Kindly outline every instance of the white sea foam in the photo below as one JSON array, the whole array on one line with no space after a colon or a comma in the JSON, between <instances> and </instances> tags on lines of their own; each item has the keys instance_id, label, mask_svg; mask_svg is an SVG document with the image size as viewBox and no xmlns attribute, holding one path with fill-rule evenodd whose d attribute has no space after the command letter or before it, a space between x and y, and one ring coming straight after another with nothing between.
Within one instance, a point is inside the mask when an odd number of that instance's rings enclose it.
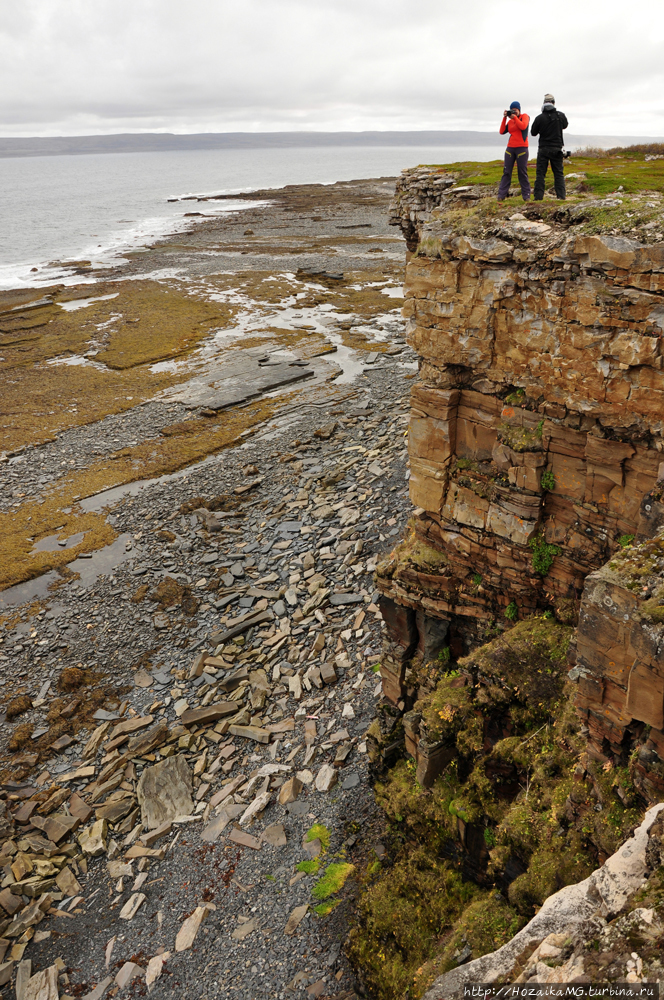
<instances>
[{"instance_id":1,"label":"white sea foam","mask_svg":"<svg viewBox=\"0 0 664 1000\"><path fill-rule=\"evenodd\" d=\"M105 269L165 235L183 232L207 216L248 209L257 203L243 200L202 201L184 200L279 188L286 184L327 183L364 177L388 177L418 163L493 159L497 151L490 147L476 148L438 147L349 147L201 150L12 158L0 159L0 184L3 194L0 204L0 289L91 283L104 276ZM183 217L186 211L201 211L201 215Z\"/></svg>"}]
</instances>

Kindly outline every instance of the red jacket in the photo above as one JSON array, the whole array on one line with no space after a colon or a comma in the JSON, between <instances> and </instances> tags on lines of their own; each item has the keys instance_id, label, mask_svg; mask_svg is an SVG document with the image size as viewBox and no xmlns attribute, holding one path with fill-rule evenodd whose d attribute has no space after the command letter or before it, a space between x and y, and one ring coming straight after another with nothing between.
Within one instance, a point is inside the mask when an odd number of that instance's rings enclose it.
<instances>
[{"instance_id":1,"label":"red jacket","mask_svg":"<svg viewBox=\"0 0 664 1000\"><path fill-rule=\"evenodd\" d=\"M521 147L519 148L528 147L527 131L529 126L529 117L526 113L522 113L521 116L513 116L510 120L504 115L499 130L501 135L509 132L508 148ZM526 139L523 138L522 130L526 130Z\"/></svg>"}]
</instances>

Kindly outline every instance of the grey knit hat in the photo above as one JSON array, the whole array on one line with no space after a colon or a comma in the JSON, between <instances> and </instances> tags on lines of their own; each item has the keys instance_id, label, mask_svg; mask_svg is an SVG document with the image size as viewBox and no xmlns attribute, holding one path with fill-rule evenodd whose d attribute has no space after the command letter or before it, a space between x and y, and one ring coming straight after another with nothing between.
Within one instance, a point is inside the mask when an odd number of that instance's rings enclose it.
<instances>
[{"instance_id":1,"label":"grey knit hat","mask_svg":"<svg viewBox=\"0 0 664 1000\"><path fill-rule=\"evenodd\" d=\"M555 99L553 95L549 93L548 93L544 95L544 103L556 104L555 103Z\"/></svg>"}]
</instances>

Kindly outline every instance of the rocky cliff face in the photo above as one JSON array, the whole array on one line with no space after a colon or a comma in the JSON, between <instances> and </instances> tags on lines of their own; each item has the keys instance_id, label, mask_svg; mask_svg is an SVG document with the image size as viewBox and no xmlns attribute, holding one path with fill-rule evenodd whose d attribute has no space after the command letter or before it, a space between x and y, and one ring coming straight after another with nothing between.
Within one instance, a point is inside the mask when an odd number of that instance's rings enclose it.
<instances>
[{"instance_id":1,"label":"rocky cliff face","mask_svg":"<svg viewBox=\"0 0 664 1000\"><path fill-rule=\"evenodd\" d=\"M416 509L403 538L376 570L388 635L380 665L384 696L367 737L377 799L390 821L391 866L369 878L349 951L378 1000L453 997L467 981L574 982L659 979L663 919L661 823L652 809L637 836L641 851L626 898L611 901L610 880L635 852L630 836L650 805L664 798L664 478L663 449L664 399L664 244L648 245L649 216L639 215L642 230L627 236L638 206L661 212L660 195L641 193L624 198L589 198L580 188L566 204L528 205L522 213L498 204L487 185L463 183L442 169L406 171L398 186L391 216L409 242L404 299L409 341L420 357L419 376L412 389L409 431L410 495Z\"/></svg>"},{"instance_id":2,"label":"rocky cliff face","mask_svg":"<svg viewBox=\"0 0 664 1000\"><path fill-rule=\"evenodd\" d=\"M458 657L512 621L549 608L564 622L575 625L586 579L629 542L650 537L664 518L654 514L651 493L663 475L664 381L664 247L588 230L578 206L538 219L537 205L505 218L480 209L486 192L474 185L455 186L454 178L437 170L404 173L396 192L392 221L400 225L412 250L406 269L405 302L409 341L421 358L419 378L412 391L409 442L411 467L410 494L416 509L410 533L379 569L378 579L393 644L385 661L385 695L395 703L415 698L421 683L417 665L448 649ZM591 750L603 754L625 754L625 732L636 723L651 725L653 750L663 748L664 680L651 660L634 658L623 623L619 667L577 665L581 707L592 733ZM588 656L589 644L607 648L601 629L615 638L617 626L603 603L603 619L585 617L579 649ZM588 589L585 603L597 604ZM613 693L617 683L627 700Z\"/></svg>"}]
</instances>

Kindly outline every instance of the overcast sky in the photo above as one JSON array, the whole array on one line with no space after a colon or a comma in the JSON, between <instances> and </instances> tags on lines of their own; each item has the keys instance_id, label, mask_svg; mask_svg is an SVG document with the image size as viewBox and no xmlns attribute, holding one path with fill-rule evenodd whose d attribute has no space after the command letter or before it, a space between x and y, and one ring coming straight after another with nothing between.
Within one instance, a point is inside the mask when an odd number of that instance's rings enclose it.
<instances>
[{"instance_id":1,"label":"overcast sky","mask_svg":"<svg viewBox=\"0 0 664 1000\"><path fill-rule=\"evenodd\" d=\"M405 129L495 129L503 107L516 98L531 114L537 113L544 91L551 90L570 121L571 133L664 136L664 5L661 0L644 0L632 5L610 0L560 0L540 4L527 0L425 0L0 0L0 133L7 136L107 133L126 131L227 131Z\"/></svg>"}]
</instances>

